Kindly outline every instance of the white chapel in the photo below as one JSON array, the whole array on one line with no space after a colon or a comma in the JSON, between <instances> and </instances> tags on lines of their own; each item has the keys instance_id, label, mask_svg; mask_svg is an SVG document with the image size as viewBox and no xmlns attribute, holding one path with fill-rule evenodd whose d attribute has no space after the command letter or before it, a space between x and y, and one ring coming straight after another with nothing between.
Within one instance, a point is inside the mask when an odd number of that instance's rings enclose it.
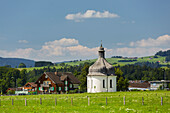
<instances>
[{"instance_id":1,"label":"white chapel","mask_svg":"<svg viewBox=\"0 0 170 113\"><path fill-rule=\"evenodd\" d=\"M98 52L99 53L99 57L95 63L91 66L89 68L89 72L87 76L87 91L88 93L105 92L116 92L116 76L114 74L114 67L106 61L105 56L105 51L101 43L101 45Z\"/></svg>"}]
</instances>

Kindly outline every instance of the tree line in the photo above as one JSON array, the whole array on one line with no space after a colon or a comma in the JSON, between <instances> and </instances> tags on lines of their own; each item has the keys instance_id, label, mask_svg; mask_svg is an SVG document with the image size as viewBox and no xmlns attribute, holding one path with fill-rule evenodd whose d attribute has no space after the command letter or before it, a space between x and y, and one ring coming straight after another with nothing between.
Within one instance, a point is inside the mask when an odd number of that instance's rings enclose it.
<instances>
[{"instance_id":1,"label":"tree line","mask_svg":"<svg viewBox=\"0 0 170 113\"><path fill-rule=\"evenodd\" d=\"M168 51L160 51L155 54L155 57L157 55L162 56L166 56L165 61L170 62L170 50L166 50Z\"/></svg>"}]
</instances>

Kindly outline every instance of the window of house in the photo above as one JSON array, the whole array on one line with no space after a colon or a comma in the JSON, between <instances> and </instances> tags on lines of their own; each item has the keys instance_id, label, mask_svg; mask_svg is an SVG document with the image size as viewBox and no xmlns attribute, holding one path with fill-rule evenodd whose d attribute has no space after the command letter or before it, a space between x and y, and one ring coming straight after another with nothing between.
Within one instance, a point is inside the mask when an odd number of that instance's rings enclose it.
<instances>
[{"instance_id":1,"label":"window of house","mask_svg":"<svg viewBox=\"0 0 170 113\"><path fill-rule=\"evenodd\" d=\"M58 90L61 91L61 87L58 87Z\"/></svg>"},{"instance_id":2,"label":"window of house","mask_svg":"<svg viewBox=\"0 0 170 113\"><path fill-rule=\"evenodd\" d=\"M110 88L112 88L112 79L110 79Z\"/></svg>"},{"instance_id":3,"label":"window of house","mask_svg":"<svg viewBox=\"0 0 170 113\"><path fill-rule=\"evenodd\" d=\"M66 85L65 90L66 91L68 91L68 87Z\"/></svg>"},{"instance_id":4,"label":"window of house","mask_svg":"<svg viewBox=\"0 0 170 113\"><path fill-rule=\"evenodd\" d=\"M39 87L39 90L42 91L43 91L43 87Z\"/></svg>"},{"instance_id":5,"label":"window of house","mask_svg":"<svg viewBox=\"0 0 170 113\"><path fill-rule=\"evenodd\" d=\"M68 83L68 81L65 81L65 85L69 84Z\"/></svg>"},{"instance_id":6,"label":"window of house","mask_svg":"<svg viewBox=\"0 0 170 113\"><path fill-rule=\"evenodd\" d=\"M105 80L103 80L103 88L105 88Z\"/></svg>"},{"instance_id":7,"label":"window of house","mask_svg":"<svg viewBox=\"0 0 170 113\"><path fill-rule=\"evenodd\" d=\"M54 91L54 87L50 87L50 90L53 91Z\"/></svg>"},{"instance_id":8,"label":"window of house","mask_svg":"<svg viewBox=\"0 0 170 113\"><path fill-rule=\"evenodd\" d=\"M72 88L72 84L70 84L70 88Z\"/></svg>"},{"instance_id":9,"label":"window of house","mask_svg":"<svg viewBox=\"0 0 170 113\"><path fill-rule=\"evenodd\" d=\"M43 84L46 85L46 82L44 80Z\"/></svg>"},{"instance_id":10,"label":"window of house","mask_svg":"<svg viewBox=\"0 0 170 113\"><path fill-rule=\"evenodd\" d=\"M44 86L45 85L47 85L51 84L51 81L43 81Z\"/></svg>"}]
</instances>

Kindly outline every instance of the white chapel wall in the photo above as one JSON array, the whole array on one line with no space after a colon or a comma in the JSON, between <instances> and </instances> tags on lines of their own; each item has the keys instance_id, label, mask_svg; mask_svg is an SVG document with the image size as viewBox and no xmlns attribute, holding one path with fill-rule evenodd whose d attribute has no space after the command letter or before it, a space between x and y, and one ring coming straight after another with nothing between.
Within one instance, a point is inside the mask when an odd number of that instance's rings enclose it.
<instances>
[{"instance_id":1,"label":"white chapel wall","mask_svg":"<svg viewBox=\"0 0 170 113\"><path fill-rule=\"evenodd\" d=\"M116 90L116 76L88 76L87 79L87 92L89 93L104 92L115 92ZM110 78L112 81L112 88L110 88ZM103 88L103 80L105 80L105 88Z\"/></svg>"}]
</instances>

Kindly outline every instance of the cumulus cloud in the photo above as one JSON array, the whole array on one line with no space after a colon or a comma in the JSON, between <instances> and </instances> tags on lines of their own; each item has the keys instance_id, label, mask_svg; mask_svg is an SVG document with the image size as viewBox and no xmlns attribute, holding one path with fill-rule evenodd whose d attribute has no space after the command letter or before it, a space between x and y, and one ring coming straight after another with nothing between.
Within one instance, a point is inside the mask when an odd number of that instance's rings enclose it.
<instances>
[{"instance_id":1,"label":"cumulus cloud","mask_svg":"<svg viewBox=\"0 0 170 113\"><path fill-rule=\"evenodd\" d=\"M170 42L170 36L168 35L164 35L157 38L158 39L149 38L145 40L146 39L139 40L141 41L131 42L130 45L130 46L134 47L132 46L141 47L162 47L169 46Z\"/></svg>"},{"instance_id":2,"label":"cumulus cloud","mask_svg":"<svg viewBox=\"0 0 170 113\"><path fill-rule=\"evenodd\" d=\"M12 51L0 50L0 52L1 56L6 57L13 57L26 58L30 58L32 54L34 51L35 50L31 48L27 48L25 49L18 49L14 51Z\"/></svg>"},{"instance_id":3,"label":"cumulus cloud","mask_svg":"<svg viewBox=\"0 0 170 113\"><path fill-rule=\"evenodd\" d=\"M66 15L65 19L66 18L68 20L75 20L76 22L80 22L83 20L81 19L95 18L118 18L119 16L119 15L112 13L111 13L108 11L101 12L93 10L88 10L84 13L79 13L81 12L74 14L70 14Z\"/></svg>"},{"instance_id":4,"label":"cumulus cloud","mask_svg":"<svg viewBox=\"0 0 170 113\"><path fill-rule=\"evenodd\" d=\"M18 40L18 43L28 43L28 41L26 40Z\"/></svg>"},{"instance_id":5,"label":"cumulus cloud","mask_svg":"<svg viewBox=\"0 0 170 113\"><path fill-rule=\"evenodd\" d=\"M55 62L60 61L83 59L93 59L98 57L98 47L89 48L80 44L78 40L69 38L61 38L63 39L46 42L45 42L40 49L27 48L25 49L17 49L13 51L0 50L0 55L3 57L9 57L26 58L35 60L39 61L40 60L46 60ZM161 50L165 51L166 50L170 49L170 47L163 48L161 47L148 47L148 45L146 46L140 46L140 42L139 45L139 47L126 47L109 49L105 47L106 55L106 57L117 56L115 55L128 56L144 56L153 55L157 52ZM167 35L163 35L154 40L164 40L168 41L169 40L169 36ZM124 43L118 43L118 45L122 45ZM132 46L136 46L138 45L134 45ZM141 41L136 41L139 42Z\"/></svg>"},{"instance_id":6,"label":"cumulus cloud","mask_svg":"<svg viewBox=\"0 0 170 113\"><path fill-rule=\"evenodd\" d=\"M69 39L63 38L59 40L56 40L47 42L46 41L44 45L42 45L41 49L37 50L32 48L20 49L18 49L14 51L10 51L0 50L0 53L2 57L12 57L27 58L35 60L47 60L55 62L56 61L72 60L79 59L84 59L97 58L98 51L98 47L90 48L87 47L79 44L79 41L75 39ZM110 55L111 55L112 50L106 48L107 54Z\"/></svg>"}]
</instances>

